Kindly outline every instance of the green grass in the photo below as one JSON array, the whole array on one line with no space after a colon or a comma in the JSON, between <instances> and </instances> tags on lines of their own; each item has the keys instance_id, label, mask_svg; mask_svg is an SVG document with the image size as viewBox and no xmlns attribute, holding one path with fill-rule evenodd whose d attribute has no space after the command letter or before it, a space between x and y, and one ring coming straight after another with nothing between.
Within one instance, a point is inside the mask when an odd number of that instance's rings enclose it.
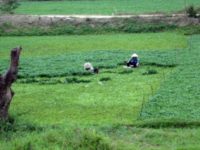
<instances>
[{"instance_id":1,"label":"green grass","mask_svg":"<svg viewBox=\"0 0 200 150\"><path fill-rule=\"evenodd\" d=\"M99 35L65 36L35 36L25 37L27 36L19 37L0 37L0 58L5 58L8 56L8 52L12 48L21 45L24 49L21 57L34 56L48 56L62 54L68 52L86 51L107 50L160 50L181 49L187 47L187 38L181 34L165 32L163 33L154 33L146 34L148 33L138 34L115 34Z\"/></svg>"},{"instance_id":2,"label":"green grass","mask_svg":"<svg viewBox=\"0 0 200 150\"><path fill-rule=\"evenodd\" d=\"M147 13L162 12L169 13L178 11L184 9L186 5L187 6L192 4L195 6L199 6L200 4L199 0L175 0L177 1L171 0L166 1L162 0L155 0L151 1L147 0L122 0L124 1L118 0L100 0L92 1L87 0L83 1L63 1L47 2L49 1L43 2L31 2L25 1L20 3L21 5L16 11L16 13L21 14L101 14L105 15L118 14L130 14L130 13L134 14Z\"/></svg>"},{"instance_id":3,"label":"green grass","mask_svg":"<svg viewBox=\"0 0 200 150\"><path fill-rule=\"evenodd\" d=\"M166 129L160 128L156 129L146 128L139 128L124 126L118 126L116 127L106 128L104 132L106 132L109 137L111 137L112 141L117 145L122 146L117 149L140 150L145 149L152 150L156 150L187 149L198 149L200 148L198 142L199 138L199 128L183 128L185 129L179 128L164 128Z\"/></svg>"},{"instance_id":4,"label":"green grass","mask_svg":"<svg viewBox=\"0 0 200 150\"><path fill-rule=\"evenodd\" d=\"M23 114L17 117L19 120L24 119L30 122L43 125L54 124L68 124L67 122L81 125L88 124L96 124L100 125L107 124L129 124L136 120L140 106L144 98L146 98L154 93L159 86L159 85L164 73L166 75L173 70L170 68L166 69L154 67L159 73L154 75L141 75L148 67L142 67L128 74L118 74L122 70L121 67L113 73L107 73L106 70L101 70L101 74L95 76L79 77L77 78L84 80L89 80L92 82L86 83L81 83L77 84L73 83L53 84L25 84L17 84L13 89L19 94L13 99L13 104L11 109L11 113L16 114ZM107 77L112 79L108 81L100 81L100 79ZM135 89L130 87L138 87ZM40 116L39 118L35 118L36 116ZM23 93L19 92L23 90ZM52 108L52 111L48 110ZM28 106L31 104L32 107Z\"/></svg>"},{"instance_id":5,"label":"green grass","mask_svg":"<svg viewBox=\"0 0 200 150\"><path fill-rule=\"evenodd\" d=\"M199 149L199 138L200 130L193 128L187 128L183 129L179 128L155 129L128 127L123 125L121 126L106 126L100 129L96 130L90 127L84 129L76 127L70 127L71 130L67 129L59 128L55 129L49 128L49 130L44 130L42 131L38 128L32 131L28 129L28 125L24 128L20 125L21 131L19 129L18 132L13 132L12 137L11 136L12 141L8 142L1 142L1 149L31 149L48 149L93 149L92 145L96 145L96 148L99 149L132 149L136 150L145 149L155 150L156 149L160 150L175 149ZM18 136L18 138L13 139L14 136ZM24 135L25 132L29 134Z\"/></svg>"}]
</instances>

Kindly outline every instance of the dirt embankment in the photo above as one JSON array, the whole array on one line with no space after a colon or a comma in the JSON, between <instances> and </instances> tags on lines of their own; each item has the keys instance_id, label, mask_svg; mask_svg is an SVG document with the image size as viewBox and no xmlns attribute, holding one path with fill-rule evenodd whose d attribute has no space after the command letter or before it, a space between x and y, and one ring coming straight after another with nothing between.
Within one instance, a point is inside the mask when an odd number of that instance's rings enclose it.
<instances>
[{"instance_id":1,"label":"dirt embankment","mask_svg":"<svg viewBox=\"0 0 200 150\"><path fill-rule=\"evenodd\" d=\"M163 14L149 14L145 15L118 15L112 16L92 15L0 15L0 25L8 23L13 25L16 26L48 26L60 24L79 25L85 24L93 26L97 25L103 25L107 24L112 25L120 25L121 22L128 21L132 21L144 23L153 23L157 24L162 23L172 25L182 26L193 25L200 25L200 18L192 18L188 17L184 14L163 15Z\"/></svg>"}]
</instances>

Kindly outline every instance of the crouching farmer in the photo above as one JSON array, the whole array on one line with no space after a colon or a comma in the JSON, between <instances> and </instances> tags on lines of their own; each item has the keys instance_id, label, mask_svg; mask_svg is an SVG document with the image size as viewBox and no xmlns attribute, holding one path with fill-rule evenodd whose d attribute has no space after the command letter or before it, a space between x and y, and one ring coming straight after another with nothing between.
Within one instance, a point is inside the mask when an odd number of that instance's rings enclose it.
<instances>
[{"instance_id":1,"label":"crouching farmer","mask_svg":"<svg viewBox=\"0 0 200 150\"><path fill-rule=\"evenodd\" d=\"M90 62L86 62L85 64L84 62L84 68L86 71L90 71L89 72L98 74L99 73L99 69L98 68L94 68L92 64Z\"/></svg>"},{"instance_id":2,"label":"crouching farmer","mask_svg":"<svg viewBox=\"0 0 200 150\"><path fill-rule=\"evenodd\" d=\"M130 67L138 67L139 65L139 60L138 55L134 53L133 55L132 53L131 59L127 62L127 66Z\"/></svg>"}]
</instances>

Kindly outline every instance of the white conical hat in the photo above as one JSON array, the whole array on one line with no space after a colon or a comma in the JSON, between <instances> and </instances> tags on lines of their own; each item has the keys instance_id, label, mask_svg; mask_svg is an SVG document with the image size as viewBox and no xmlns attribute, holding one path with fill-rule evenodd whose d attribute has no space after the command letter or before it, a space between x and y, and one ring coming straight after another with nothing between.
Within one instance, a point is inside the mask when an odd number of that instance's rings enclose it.
<instances>
[{"instance_id":1,"label":"white conical hat","mask_svg":"<svg viewBox=\"0 0 200 150\"><path fill-rule=\"evenodd\" d=\"M84 68L87 69L93 69L93 67L91 63L90 62L86 62L85 64L84 62Z\"/></svg>"},{"instance_id":2,"label":"white conical hat","mask_svg":"<svg viewBox=\"0 0 200 150\"><path fill-rule=\"evenodd\" d=\"M135 53L130 56L132 57L137 57L139 56Z\"/></svg>"}]
</instances>

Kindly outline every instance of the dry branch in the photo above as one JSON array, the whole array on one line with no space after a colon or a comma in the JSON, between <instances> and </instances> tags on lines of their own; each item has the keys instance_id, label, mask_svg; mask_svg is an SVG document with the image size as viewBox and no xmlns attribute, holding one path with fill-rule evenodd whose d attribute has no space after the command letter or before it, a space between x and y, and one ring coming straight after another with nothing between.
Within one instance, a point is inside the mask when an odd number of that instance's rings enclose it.
<instances>
[{"instance_id":1,"label":"dry branch","mask_svg":"<svg viewBox=\"0 0 200 150\"><path fill-rule=\"evenodd\" d=\"M8 112L10 104L14 95L14 93L11 88L12 83L16 81L17 77L19 61L20 53L22 49L20 46L19 48L15 48L11 50L11 56L10 66L8 70L5 74L0 76L0 120L7 120L8 118Z\"/></svg>"}]
</instances>

